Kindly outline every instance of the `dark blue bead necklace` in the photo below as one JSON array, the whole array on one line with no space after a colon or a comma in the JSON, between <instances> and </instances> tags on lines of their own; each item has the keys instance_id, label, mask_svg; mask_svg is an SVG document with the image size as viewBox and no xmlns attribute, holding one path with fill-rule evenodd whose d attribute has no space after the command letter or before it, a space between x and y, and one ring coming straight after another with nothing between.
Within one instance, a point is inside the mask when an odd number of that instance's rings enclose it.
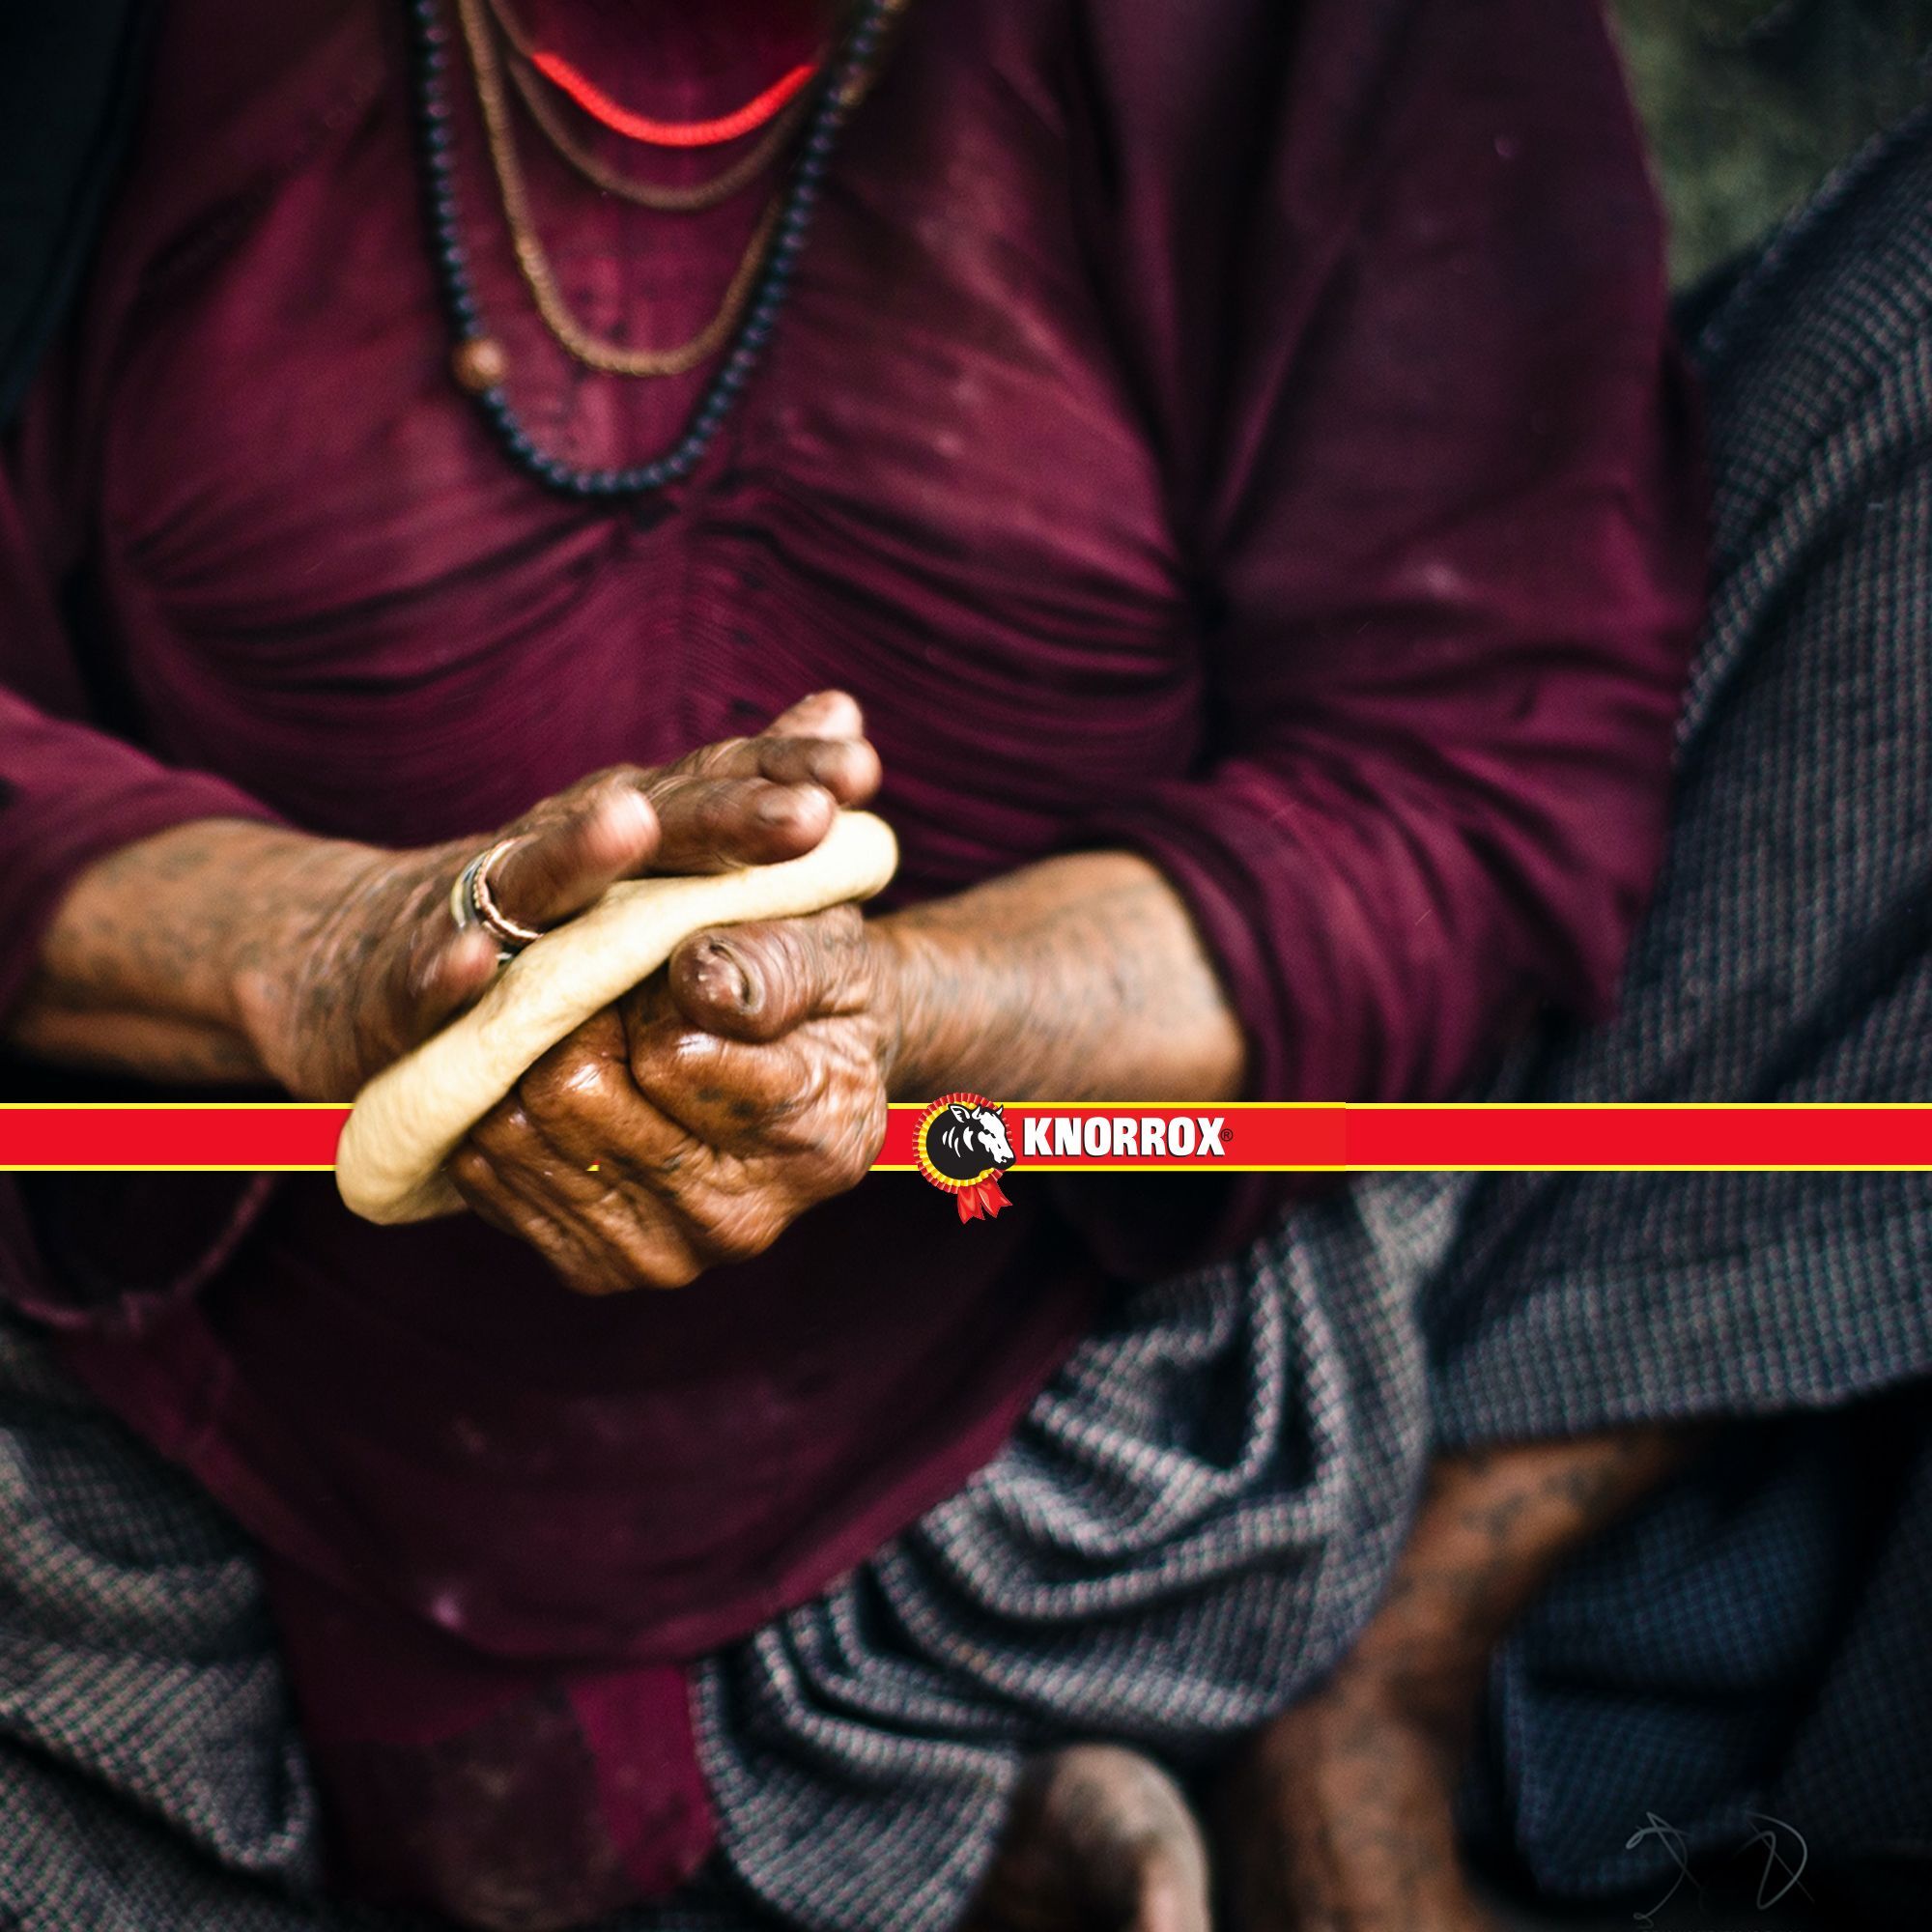
<instances>
[{"instance_id":1,"label":"dark blue bead necklace","mask_svg":"<svg viewBox=\"0 0 1932 1932\"><path fill-rule=\"evenodd\" d=\"M500 445L515 463L548 489L581 499L622 498L649 495L688 476L696 469L754 371L776 325L807 238L838 131L871 77L890 21L904 0L867 0L835 58L802 143L758 282L741 326L675 445L651 461L621 469L585 469L567 464L539 448L510 406L500 380L474 392L474 399ZM446 313L459 353L488 341L462 238L455 173L453 120L447 88L451 38L438 0L411 0L417 71L418 129L434 259Z\"/></svg>"}]
</instances>

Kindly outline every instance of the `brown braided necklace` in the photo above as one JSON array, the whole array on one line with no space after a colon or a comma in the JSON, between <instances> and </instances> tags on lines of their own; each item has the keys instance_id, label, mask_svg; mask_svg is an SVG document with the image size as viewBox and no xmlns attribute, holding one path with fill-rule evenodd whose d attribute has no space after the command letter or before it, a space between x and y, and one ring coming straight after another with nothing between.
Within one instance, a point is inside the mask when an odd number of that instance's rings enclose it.
<instances>
[{"instance_id":1,"label":"brown braided necklace","mask_svg":"<svg viewBox=\"0 0 1932 1932\"><path fill-rule=\"evenodd\" d=\"M771 198L711 320L686 342L668 348L629 347L593 334L574 315L564 298L531 214L526 180L516 143L499 54L481 0L457 0L458 14L469 52L486 140L517 265L546 329L572 357L600 373L628 378L666 378L685 375L715 355L734 334L756 286L782 203L781 193Z\"/></svg>"}]
</instances>

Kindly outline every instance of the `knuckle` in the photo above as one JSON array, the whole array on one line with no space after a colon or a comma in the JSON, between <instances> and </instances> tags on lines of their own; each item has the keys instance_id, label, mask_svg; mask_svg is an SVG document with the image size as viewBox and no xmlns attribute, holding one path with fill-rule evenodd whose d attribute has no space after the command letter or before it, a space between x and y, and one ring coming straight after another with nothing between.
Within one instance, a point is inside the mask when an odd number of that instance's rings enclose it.
<instances>
[{"instance_id":1,"label":"knuckle","mask_svg":"<svg viewBox=\"0 0 1932 1932\"><path fill-rule=\"evenodd\" d=\"M460 1157L475 1162L486 1175L492 1174L492 1159L516 1159L526 1151L535 1133L535 1127L518 1094L496 1108L473 1127Z\"/></svg>"},{"instance_id":2,"label":"knuckle","mask_svg":"<svg viewBox=\"0 0 1932 1932\"><path fill-rule=\"evenodd\" d=\"M869 1171L884 1137L882 1125L875 1129L868 1122L861 1130L843 1137L834 1160L834 1173L841 1191L857 1184Z\"/></svg>"},{"instance_id":3,"label":"knuckle","mask_svg":"<svg viewBox=\"0 0 1932 1932\"><path fill-rule=\"evenodd\" d=\"M691 1286L704 1270L701 1263L695 1258L683 1257L675 1260L658 1260L639 1275L639 1285L662 1292L673 1292Z\"/></svg>"},{"instance_id":4,"label":"knuckle","mask_svg":"<svg viewBox=\"0 0 1932 1932\"><path fill-rule=\"evenodd\" d=\"M574 1259L568 1262L554 1264L562 1283L573 1293L585 1299L603 1299L624 1293L634 1284L621 1273L601 1264L582 1259Z\"/></svg>"},{"instance_id":5,"label":"knuckle","mask_svg":"<svg viewBox=\"0 0 1932 1932\"><path fill-rule=\"evenodd\" d=\"M728 1226L713 1233L706 1242L706 1249L715 1264L727 1265L753 1261L772 1244L770 1238L759 1238L743 1222L733 1222Z\"/></svg>"},{"instance_id":6,"label":"knuckle","mask_svg":"<svg viewBox=\"0 0 1932 1932\"><path fill-rule=\"evenodd\" d=\"M466 1142L445 1163L445 1174L455 1187L470 1201L494 1199L498 1191L496 1174L491 1162L474 1145Z\"/></svg>"},{"instance_id":7,"label":"knuckle","mask_svg":"<svg viewBox=\"0 0 1932 1932\"><path fill-rule=\"evenodd\" d=\"M748 740L742 737L733 736L713 741L695 750L673 763L668 770L681 775L709 777L731 769L742 763Z\"/></svg>"},{"instance_id":8,"label":"knuckle","mask_svg":"<svg viewBox=\"0 0 1932 1932\"><path fill-rule=\"evenodd\" d=\"M610 768L594 776L585 788L582 801L585 811L594 813L630 795L639 788L639 775L634 767L617 766Z\"/></svg>"},{"instance_id":9,"label":"knuckle","mask_svg":"<svg viewBox=\"0 0 1932 1932\"><path fill-rule=\"evenodd\" d=\"M648 781L651 774L633 764L617 763L603 767L586 775L537 809L555 817L576 816L596 801L618 789Z\"/></svg>"},{"instance_id":10,"label":"knuckle","mask_svg":"<svg viewBox=\"0 0 1932 1932\"><path fill-rule=\"evenodd\" d=\"M744 1239L736 1200L726 1200L721 1205L707 1202L702 1208L688 1215L684 1223L687 1245L709 1264L726 1264L749 1258L742 1245Z\"/></svg>"},{"instance_id":11,"label":"knuckle","mask_svg":"<svg viewBox=\"0 0 1932 1932\"><path fill-rule=\"evenodd\" d=\"M732 781L718 781L705 784L697 791L693 800L695 819L699 829L708 835L714 834L734 816L740 789Z\"/></svg>"},{"instance_id":12,"label":"knuckle","mask_svg":"<svg viewBox=\"0 0 1932 1932\"><path fill-rule=\"evenodd\" d=\"M771 1247L791 1218L761 1194L737 1199L708 1224L704 1232L704 1245L718 1262L728 1264L751 1261Z\"/></svg>"},{"instance_id":13,"label":"knuckle","mask_svg":"<svg viewBox=\"0 0 1932 1932\"><path fill-rule=\"evenodd\" d=\"M876 1079L847 1083L844 1091L831 1103L831 1128L820 1143L822 1166L840 1192L853 1185L868 1172L884 1141L889 1116L884 1091Z\"/></svg>"},{"instance_id":14,"label":"knuckle","mask_svg":"<svg viewBox=\"0 0 1932 1932\"><path fill-rule=\"evenodd\" d=\"M682 810L684 800L698 781L675 766L650 776L641 788L662 823L674 823Z\"/></svg>"},{"instance_id":15,"label":"knuckle","mask_svg":"<svg viewBox=\"0 0 1932 1932\"><path fill-rule=\"evenodd\" d=\"M765 992L784 998L792 997L813 977L817 950L805 921L784 921L758 928L731 943L749 971L763 981Z\"/></svg>"},{"instance_id":16,"label":"knuckle","mask_svg":"<svg viewBox=\"0 0 1932 1932\"><path fill-rule=\"evenodd\" d=\"M526 1072L516 1094L520 1109L532 1122L554 1122L569 1120L583 1114L604 1112L620 1100L619 1076L613 1063L604 1055L569 1045L545 1057Z\"/></svg>"},{"instance_id":17,"label":"knuckle","mask_svg":"<svg viewBox=\"0 0 1932 1932\"><path fill-rule=\"evenodd\" d=\"M618 1245L614 1261L626 1289L674 1290L687 1286L704 1270L705 1258L652 1216L636 1225Z\"/></svg>"}]
</instances>

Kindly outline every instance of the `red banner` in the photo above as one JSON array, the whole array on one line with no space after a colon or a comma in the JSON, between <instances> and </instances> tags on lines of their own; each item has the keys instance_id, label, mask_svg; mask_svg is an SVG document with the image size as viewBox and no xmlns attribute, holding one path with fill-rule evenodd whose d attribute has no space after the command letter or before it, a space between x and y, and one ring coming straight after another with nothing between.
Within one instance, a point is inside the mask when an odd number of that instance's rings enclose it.
<instances>
[{"instance_id":1,"label":"red banner","mask_svg":"<svg viewBox=\"0 0 1932 1932\"><path fill-rule=\"evenodd\" d=\"M207 1105L0 1105L0 1170L233 1170L250 1172L330 1170L349 1108L337 1105L219 1103Z\"/></svg>"},{"instance_id":2,"label":"red banner","mask_svg":"<svg viewBox=\"0 0 1932 1932\"><path fill-rule=\"evenodd\" d=\"M1751 1170L1932 1171L1932 1104L1541 1106L1200 1104L1187 1106L1011 1104L1003 1113L1017 1171L1282 1171L1501 1170L1732 1171ZM0 1105L0 1169L325 1171L331 1167L346 1107L288 1103L118 1106ZM895 1106L877 1169L914 1170L913 1136L924 1108Z\"/></svg>"},{"instance_id":3,"label":"red banner","mask_svg":"<svg viewBox=\"0 0 1932 1932\"><path fill-rule=\"evenodd\" d=\"M1744 1171L1747 1170L1932 1171L1932 1105L1426 1105L1225 1103L1184 1106L1014 1104L1003 1111L1017 1171ZM895 1107L876 1168L914 1168L912 1139L922 1109Z\"/></svg>"}]
</instances>

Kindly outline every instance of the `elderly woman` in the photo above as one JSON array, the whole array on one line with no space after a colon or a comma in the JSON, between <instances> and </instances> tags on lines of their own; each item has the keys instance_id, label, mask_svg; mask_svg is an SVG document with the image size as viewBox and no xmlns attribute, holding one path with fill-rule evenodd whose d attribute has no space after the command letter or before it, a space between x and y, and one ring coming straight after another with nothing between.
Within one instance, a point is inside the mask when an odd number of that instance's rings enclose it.
<instances>
[{"instance_id":1,"label":"elderly woman","mask_svg":"<svg viewBox=\"0 0 1932 1932\"><path fill-rule=\"evenodd\" d=\"M615 879L774 860L810 848L840 807L874 801L905 853L888 907L706 937L542 1061L449 1163L471 1215L400 1232L355 1222L324 1180L43 1183L9 1225L9 1288L96 1396L238 1518L255 1540L329 1834L329 1890L427 1904L479 1926L555 1926L668 1897L660 1923L774 1910L810 1924L944 1925L978 1893L988 1922L1075 1920L1112 1885L1133 1922L1197 1923L1188 1833L1138 1759L1049 1760L981 1892L1023 1756L1108 1736L1202 1761L1328 1668L1384 1581L1420 1440L1332 1442L1285 1383L1305 1256L1352 1255L1364 1310L1399 1305L1454 1217L1296 1208L1285 1262L1162 1279L1241 1252L1284 1204L1268 1187L1022 1190L998 1222L951 1233L919 1187L860 1180L893 1097L1422 1097L1458 1092L1545 1010L1601 1011L1658 866L1678 702L1701 599L1703 529L1643 161L1590 0L169 0L126 169L78 305L32 386L4 471L1 969L11 1042L45 1068L339 1100L479 992L496 944L450 920L451 882L501 839L487 888L513 928L564 922ZM131 1783L231 1868L312 1881L313 1832L257 1842ZM1583 1452L1590 1498L1634 1493L1674 1453L1646 1437ZM1332 1844L1254 1879L1250 1922L1286 1928ZM1292 1615L1285 1577L1352 1563L1325 1622ZM1290 1815L1265 1767L1250 1820ZM1328 1516L1302 1516L1318 1448Z\"/></svg>"}]
</instances>

